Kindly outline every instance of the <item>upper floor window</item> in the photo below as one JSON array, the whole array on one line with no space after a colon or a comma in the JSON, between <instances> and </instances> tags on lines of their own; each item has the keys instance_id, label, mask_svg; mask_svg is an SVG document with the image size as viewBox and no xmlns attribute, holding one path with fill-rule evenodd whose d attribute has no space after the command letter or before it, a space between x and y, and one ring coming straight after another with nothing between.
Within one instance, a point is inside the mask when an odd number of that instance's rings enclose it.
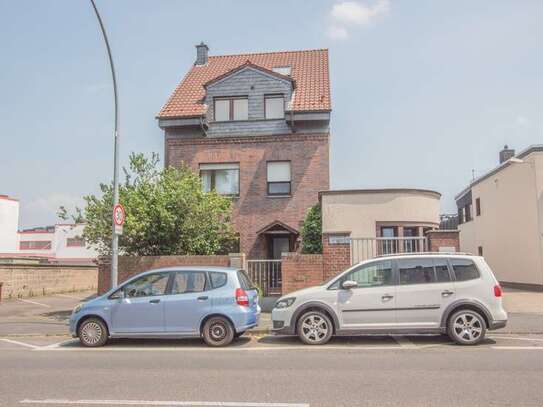
<instances>
[{"instance_id":1,"label":"upper floor window","mask_svg":"<svg viewBox=\"0 0 543 407\"><path fill-rule=\"evenodd\" d=\"M77 237L73 237L67 238L67 247L83 247L85 246L85 242L83 237L81 236L75 236Z\"/></svg>"},{"instance_id":2,"label":"upper floor window","mask_svg":"<svg viewBox=\"0 0 543 407\"><path fill-rule=\"evenodd\" d=\"M476 198L476 216L480 216L481 215L481 211L480 198Z\"/></svg>"},{"instance_id":3,"label":"upper floor window","mask_svg":"<svg viewBox=\"0 0 543 407\"><path fill-rule=\"evenodd\" d=\"M51 248L52 242L50 241L21 241L19 245L19 249L22 250L50 250Z\"/></svg>"},{"instance_id":4,"label":"upper floor window","mask_svg":"<svg viewBox=\"0 0 543 407\"><path fill-rule=\"evenodd\" d=\"M218 193L224 195L239 195L239 163L218 163L216 164L200 164L200 176L202 180L203 189L206 193L214 190Z\"/></svg>"},{"instance_id":5,"label":"upper floor window","mask_svg":"<svg viewBox=\"0 0 543 407\"><path fill-rule=\"evenodd\" d=\"M244 120L248 120L248 97L230 97L226 98L214 98L214 121L225 121Z\"/></svg>"},{"instance_id":6,"label":"upper floor window","mask_svg":"<svg viewBox=\"0 0 543 407\"><path fill-rule=\"evenodd\" d=\"M265 95L265 119L280 119L284 118L284 99L283 95Z\"/></svg>"},{"instance_id":7,"label":"upper floor window","mask_svg":"<svg viewBox=\"0 0 543 407\"><path fill-rule=\"evenodd\" d=\"M472 220L472 207L471 203L470 203L466 205L464 211L465 218L465 222L468 222Z\"/></svg>"},{"instance_id":8,"label":"upper floor window","mask_svg":"<svg viewBox=\"0 0 543 407\"><path fill-rule=\"evenodd\" d=\"M291 170L289 161L272 161L267 163L267 191L268 195L290 195L291 191Z\"/></svg>"},{"instance_id":9,"label":"upper floor window","mask_svg":"<svg viewBox=\"0 0 543 407\"><path fill-rule=\"evenodd\" d=\"M277 66L272 68L273 71L282 75L289 76L291 75L291 66Z\"/></svg>"}]
</instances>

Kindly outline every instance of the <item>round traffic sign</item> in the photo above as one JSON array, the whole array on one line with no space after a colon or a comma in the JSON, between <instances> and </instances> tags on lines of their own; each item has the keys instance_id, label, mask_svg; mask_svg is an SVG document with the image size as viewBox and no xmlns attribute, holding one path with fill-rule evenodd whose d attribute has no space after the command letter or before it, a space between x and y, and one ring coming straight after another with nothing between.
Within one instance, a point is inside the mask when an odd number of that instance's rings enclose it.
<instances>
[{"instance_id":1,"label":"round traffic sign","mask_svg":"<svg viewBox=\"0 0 543 407\"><path fill-rule=\"evenodd\" d=\"M114 206L113 211L113 215L114 223L119 226L123 225L125 221L125 212L124 207L120 204L118 204Z\"/></svg>"}]
</instances>

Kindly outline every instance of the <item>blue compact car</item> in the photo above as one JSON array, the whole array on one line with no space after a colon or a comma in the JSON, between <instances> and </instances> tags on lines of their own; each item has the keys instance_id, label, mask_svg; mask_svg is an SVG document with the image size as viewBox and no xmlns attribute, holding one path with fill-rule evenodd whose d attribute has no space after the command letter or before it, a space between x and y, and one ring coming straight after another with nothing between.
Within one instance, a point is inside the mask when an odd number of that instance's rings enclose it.
<instances>
[{"instance_id":1,"label":"blue compact car","mask_svg":"<svg viewBox=\"0 0 543 407\"><path fill-rule=\"evenodd\" d=\"M226 346L249 329L257 326L260 313L257 289L243 270L221 267L173 267L153 270L139 274L103 295L88 302L80 304L74 309L70 319L70 332L73 337L77 337L84 346L93 347L104 346L109 338L133 338L202 337L209 346Z\"/></svg>"}]
</instances>

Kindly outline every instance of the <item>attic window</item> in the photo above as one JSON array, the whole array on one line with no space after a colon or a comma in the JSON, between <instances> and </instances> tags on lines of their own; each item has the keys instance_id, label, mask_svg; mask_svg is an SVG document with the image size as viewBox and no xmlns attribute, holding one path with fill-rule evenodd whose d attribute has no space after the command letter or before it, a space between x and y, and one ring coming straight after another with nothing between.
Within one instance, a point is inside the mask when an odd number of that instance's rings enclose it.
<instances>
[{"instance_id":1,"label":"attic window","mask_svg":"<svg viewBox=\"0 0 543 407\"><path fill-rule=\"evenodd\" d=\"M273 67L273 71L282 75L289 76L291 75L291 66L276 66L278 67Z\"/></svg>"}]
</instances>

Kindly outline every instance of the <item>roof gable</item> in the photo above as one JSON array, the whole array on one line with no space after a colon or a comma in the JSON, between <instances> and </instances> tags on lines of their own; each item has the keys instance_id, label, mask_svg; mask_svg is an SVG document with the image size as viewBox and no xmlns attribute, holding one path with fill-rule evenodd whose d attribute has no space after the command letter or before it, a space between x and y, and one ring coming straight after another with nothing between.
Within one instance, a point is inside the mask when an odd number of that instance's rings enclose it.
<instances>
[{"instance_id":1,"label":"roof gable","mask_svg":"<svg viewBox=\"0 0 543 407\"><path fill-rule=\"evenodd\" d=\"M222 81L245 70L250 69L260 72L268 76L271 76L277 79L284 80L292 83L294 89L295 81L291 77L284 75L278 73L260 66L254 64L248 60L243 64L217 77L212 79L204 84L203 83L203 87L206 88L210 87L217 83Z\"/></svg>"},{"instance_id":2,"label":"roof gable","mask_svg":"<svg viewBox=\"0 0 543 407\"><path fill-rule=\"evenodd\" d=\"M197 117L206 113L206 107L203 102L205 95L205 85L209 86L214 80L233 73L236 69L242 69L246 66L248 61L254 69L271 72L274 76L293 80L297 88L291 103L291 110L296 111L331 111L331 103L328 60L328 49L263 53L219 56L210 56L206 65L194 65L184 77L159 113L157 117L163 119ZM290 77L273 72L272 68L281 66L291 66L291 72Z\"/></svg>"}]
</instances>

